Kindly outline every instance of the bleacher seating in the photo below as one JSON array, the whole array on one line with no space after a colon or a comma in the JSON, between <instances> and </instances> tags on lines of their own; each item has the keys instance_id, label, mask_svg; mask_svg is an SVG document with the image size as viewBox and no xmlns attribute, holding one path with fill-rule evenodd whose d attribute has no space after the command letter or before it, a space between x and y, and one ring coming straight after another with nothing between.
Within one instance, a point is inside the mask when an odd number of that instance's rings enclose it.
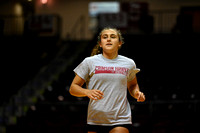
<instances>
[{"instance_id":1,"label":"bleacher seating","mask_svg":"<svg viewBox=\"0 0 200 133\"><path fill-rule=\"evenodd\" d=\"M146 94L146 102L142 103L137 103L129 94L128 96L133 114L133 124L135 133L142 133L146 132L159 133L183 133L188 132L195 133L199 132L196 121L200 118L199 111L200 99L198 89L199 89L196 74L198 70L196 63L198 60L198 54L196 42L199 42L199 38L197 34L192 35L182 34L154 34L150 35L124 35L125 43L120 50L120 54L127 56L135 60L137 67L141 69L141 71L138 75L138 82L141 89ZM57 69L64 68L54 79L46 85L44 91L35 104L28 108L27 116L17 117L17 125L8 125L7 128L8 133L15 131L34 133L40 133L47 132L56 133L60 132L81 133L85 130L87 107L88 98L79 98L71 96L68 91L69 87L74 76L73 70L85 57L90 55L91 50L96 43L94 39L93 41L83 42L68 42L67 44L69 47L62 51L56 58L57 60L52 61L49 65L55 67L48 67L48 72L44 77L48 78L52 74L58 73ZM60 59L64 59L63 62L59 62ZM75 50L80 50L77 54Z\"/></svg>"}]
</instances>

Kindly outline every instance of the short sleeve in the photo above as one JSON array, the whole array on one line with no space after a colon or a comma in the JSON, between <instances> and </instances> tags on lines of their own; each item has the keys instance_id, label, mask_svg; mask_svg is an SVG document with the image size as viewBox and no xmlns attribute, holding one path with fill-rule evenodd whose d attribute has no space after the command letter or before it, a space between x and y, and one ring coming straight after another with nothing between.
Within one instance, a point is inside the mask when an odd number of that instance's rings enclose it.
<instances>
[{"instance_id":1,"label":"short sleeve","mask_svg":"<svg viewBox=\"0 0 200 133\"><path fill-rule=\"evenodd\" d=\"M128 82L134 79L137 73L140 72L140 69L136 67L136 65L134 61L132 60L131 59L132 64L131 62L132 66L128 73L128 78L127 76L128 79L127 80Z\"/></svg>"},{"instance_id":2,"label":"short sleeve","mask_svg":"<svg viewBox=\"0 0 200 133\"><path fill-rule=\"evenodd\" d=\"M136 68L134 69L129 70L128 78L128 82L129 81L133 80L138 72L140 72L140 69Z\"/></svg>"},{"instance_id":3,"label":"short sleeve","mask_svg":"<svg viewBox=\"0 0 200 133\"><path fill-rule=\"evenodd\" d=\"M89 76L89 67L87 59L84 59L73 71L79 76L86 81L87 81L87 80Z\"/></svg>"}]
</instances>

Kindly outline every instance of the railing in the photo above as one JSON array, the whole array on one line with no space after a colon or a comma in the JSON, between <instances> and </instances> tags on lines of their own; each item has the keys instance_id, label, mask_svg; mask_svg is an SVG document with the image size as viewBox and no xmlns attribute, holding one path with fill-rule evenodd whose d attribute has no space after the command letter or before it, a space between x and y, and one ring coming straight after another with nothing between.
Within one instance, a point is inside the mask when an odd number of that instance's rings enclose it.
<instances>
[{"instance_id":1,"label":"railing","mask_svg":"<svg viewBox=\"0 0 200 133\"><path fill-rule=\"evenodd\" d=\"M2 15L4 16L0 16L1 21L1 25L3 32L4 35L22 35L24 31L24 19L26 19L22 16L10 15Z\"/></svg>"},{"instance_id":2,"label":"railing","mask_svg":"<svg viewBox=\"0 0 200 133\"><path fill-rule=\"evenodd\" d=\"M86 24L85 20L85 16L81 15L77 20L73 26L70 33L69 38L69 39L74 40L84 40L85 38Z\"/></svg>"},{"instance_id":3,"label":"railing","mask_svg":"<svg viewBox=\"0 0 200 133\"><path fill-rule=\"evenodd\" d=\"M178 15L179 15L179 10L154 10L156 11L152 11L151 10L150 15L152 15L154 19L154 33L171 33L172 30L176 24L176 20Z\"/></svg>"},{"instance_id":4,"label":"railing","mask_svg":"<svg viewBox=\"0 0 200 133\"><path fill-rule=\"evenodd\" d=\"M154 33L170 33L175 25L176 25L176 17L178 16L179 12L179 10L154 10L149 12L150 15L153 16L154 20ZM4 27L3 31L4 35L22 35L24 31L25 18L22 16L0 16L0 17L4 22ZM86 28L86 16L82 15L76 20L76 21L71 29L71 31L68 36L70 38L68 39L77 40L83 40L87 37L86 36L85 34L87 29Z\"/></svg>"}]
</instances>

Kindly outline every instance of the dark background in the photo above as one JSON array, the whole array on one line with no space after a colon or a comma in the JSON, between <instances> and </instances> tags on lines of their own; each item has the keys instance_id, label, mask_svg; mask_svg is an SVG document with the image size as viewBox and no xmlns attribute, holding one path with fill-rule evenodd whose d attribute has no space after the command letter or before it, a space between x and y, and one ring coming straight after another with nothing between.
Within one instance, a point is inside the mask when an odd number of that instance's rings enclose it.
<instances>
[{"instance_id":1,"label":"dark background","mask_svg":"<svg viewBox=\"0 0 200 133\"><path fill-rule=\"evenodd\" d=\"M24 25L24 34L20 36L5 35L2 29L4 29L4 20L1 18L1 34L0 38L1 48L1 79L3 79L0 91L0 132L5 133L21 132L38 133L83 133L85 129L88 98L85 97L81 98L74 97L69 94L69 88L74 76L73 70L85 57L90 56L91 51L97 41L97 34L90 40L86 40L60 39L60 33L51 36L40 36L40 32L47 32L52 33L51 29L35 29L34 25L28 25L34 21L34 7L30 6L26 6L30 12L33 10L33 16ZM133 125L135 133L142 133L146 132L159 133L199 133L198 123L200 107L199 84L198 85L199 75L199 54L198 45L200 41L200 31L196 30L193 21L194 13L200 11L200 7L188 7L181 8L180 13L177 17L176 25L170 33L153 33L154 18L147 14L141 14L141 19L137 22L140 33L134 33L133 22L129 21L128 27L122 28L115 25L107 25L117 27L122 31L125 43L120 50L119 54L132 58L141 70L137 75L139 85L141 90L145 93L146 101L142 103L137 103L128 93L128 98L130 102L133 116ZM110 16L114 14L102 14Z\"/></svg>"}]
</instances>

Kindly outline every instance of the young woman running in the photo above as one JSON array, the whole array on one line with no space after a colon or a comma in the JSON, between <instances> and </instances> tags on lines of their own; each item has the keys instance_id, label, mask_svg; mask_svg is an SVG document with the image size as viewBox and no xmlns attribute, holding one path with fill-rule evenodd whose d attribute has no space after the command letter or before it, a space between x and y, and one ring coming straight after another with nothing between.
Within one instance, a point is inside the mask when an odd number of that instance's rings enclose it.
<instances>
[{"instance_id":1,"label":"young woman running","mask_svg":"<svg viewBox=\"0 0 200 133\"><path fill-rule=\"evenodd\" d=\"M145 101L145 95L140 91L139 86L137 82L136 74L141 70L136 68L136 64L132 59L118 54L118 51L124 42L121 33L118 29L112 28L104 28L100 33L98 37L98 42L95 48L93 49L91 57L87 57L74 69L75 75L70 87L70 94L74 96L81 97L86 97L90 98L88 107L87 122L87 129L88 133L129 133L131 129L132 122L130 105L127 98L127 89L132 97L136 99L139 103ZM86 88L83 88L84 83L86 83Z\"/></svg>"}]
</instances>

